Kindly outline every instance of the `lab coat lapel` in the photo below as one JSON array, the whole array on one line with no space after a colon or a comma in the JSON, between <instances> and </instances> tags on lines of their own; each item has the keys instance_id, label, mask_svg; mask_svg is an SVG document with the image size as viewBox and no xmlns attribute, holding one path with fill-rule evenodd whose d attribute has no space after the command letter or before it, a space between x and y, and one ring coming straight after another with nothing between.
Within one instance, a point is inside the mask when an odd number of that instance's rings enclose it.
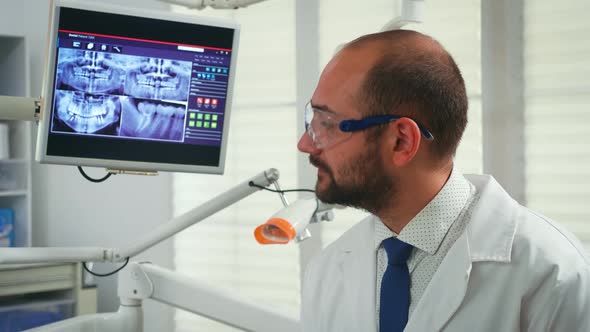
<instances>
[{"instance_id":1,"label":"lab coat lapel","mask_svg":"<svg viewBox=\"0 0 590 332\"><path fill-rule=\"evenodd\" d=\"M416 332L429 331L440 331L457 310L463 301L467 288L472 265L470 256L468 236L464 232L451 248L432 279L414 310L406 327L405 332L416 331Z\"/></svg>"},{"instance_id":2,"label":"lab coat lapel","mask_svg":"<svg viewBox=\"0 0 590 332\"><path fill-rule=\"evenodd\" d=\"M375 296L375 284L376 254L373 241L373 231L374 226L373 222L369 222L363 231L366 233L356 239L360 240L341 251L341 260L342 276L346 288L342 290L347 294L343 298L348 299L347 312L342 319L348 323L345 327L345 331L376 331ZM359 239L371 239L362 241Z\"/></svg>"},{"instance_id":3,"label":"lab coat lapel","mask_svg":"<svg viewBox=\"0 0 590 332\"><path fill-rule=\"evenodd\" d=\"M473 263L483 261L510 262L512 246L516 230L516 221L517 205L491 176L468 176L469 180L475 185L480 193L480 202L476 207L467 228L451 248L432 279L415 309L405 330L406 332L417 331L441 331L457 311L464 299L468 284ZM503 219L501 224L496 222Z\"/></svg>"}]
</instances>

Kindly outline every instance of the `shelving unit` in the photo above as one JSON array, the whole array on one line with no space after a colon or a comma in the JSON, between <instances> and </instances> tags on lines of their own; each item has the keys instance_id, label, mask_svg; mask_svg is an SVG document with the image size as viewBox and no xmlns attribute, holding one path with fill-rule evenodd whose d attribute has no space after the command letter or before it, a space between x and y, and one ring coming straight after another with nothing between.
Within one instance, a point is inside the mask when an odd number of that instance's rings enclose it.
<instances>
[{"instance_id":1,"label":"shelving unit","mask_svg":"<svg viewBox=\"0 0 590 332\"><path fill-rule=\"evenodd\" d=\"M1 121L9 124L9 159L0 159L0 208L11 208L14 213L14 244L18 247L32 246L32 229L31 225L32 207L32 195L31 186L33 149L31 140L32 128L35 123L20 121ZM30 93L28 57L25 38L21 36L0 36L0 73L2 73L2 80L0 80L0 95L29 97Z\"/></svg>"},{"instance_id":2,"label":"shelving unit","mask_svg":"<svg viewBox=\"0 0 590 332\"><path fill-rule=\"evenodd\" d=\"M76 263L63 263L65 264L0 265L0 331L5 331L3 323L11 327L7 330L12 331L15 327L10 325L17 315L21 315L21 321L30 319L42 317L53 320L67 318L82 314L95 313L97 309L96 287L85 288L82 284L82 272L81 265ZM0 159L0 208L10 208L14 213L14 246L19 247L32 247L32 171L33 153L32 130L37 126L33 122L17 121L4 121L0 121L9 125L9 159ZM0 72L2 76L0 83L0 95L23 97L30 97L30 92L28 55L24 36L5 36L0 30Z\"/></svg>"}]
</instances>

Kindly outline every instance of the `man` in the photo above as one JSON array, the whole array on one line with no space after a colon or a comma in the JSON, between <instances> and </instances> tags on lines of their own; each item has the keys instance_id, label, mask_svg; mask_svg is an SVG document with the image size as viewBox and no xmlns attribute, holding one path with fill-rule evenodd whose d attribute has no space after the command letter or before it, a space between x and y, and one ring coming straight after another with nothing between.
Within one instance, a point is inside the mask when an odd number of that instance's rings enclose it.
<instances>
[{"instance_id":1,"label":"man","mask_svg":"<svg viewBox=\"0 0 590 332\"><path fill-rule=\"evenodd\" d=\"M590 260L574 237L546 218L518 205L491 176L463 176L453 165L453 157L467 122L467 98L463 79L452 57L433 39L413 31L396 30L365 36L350 43L334 56L323 72L306 111L307 132L300 139L297 149L309 155L310 162L318 169L316 193L321 200L364 209L373 214L349 230L311 262L307 268L303 286L301 319L304 331L568 331L590 331Z\"/></svg>"}]
</instances>

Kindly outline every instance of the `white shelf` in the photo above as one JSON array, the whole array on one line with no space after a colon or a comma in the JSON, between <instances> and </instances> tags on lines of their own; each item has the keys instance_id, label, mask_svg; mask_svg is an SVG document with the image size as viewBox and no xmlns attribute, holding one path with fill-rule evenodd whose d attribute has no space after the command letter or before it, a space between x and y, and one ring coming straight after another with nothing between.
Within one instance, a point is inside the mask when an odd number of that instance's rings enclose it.
<instances>
[{"instance_id":1,"label":"white shelf","mask_svg":"<svg viewBox=\"0 0 590 332\"><path fill-rule=\"evenodd\" d=\"M0 190L0 197L11 197L26 196L30 193L26 190L9 190L3 191L5 190Z\"/></svg>"},{"instance_id":2,"label":"white shelf","mask_svg":"<svg viewBox=\"0 0 590 332\"><path fill-rule=\"evenodd\" d=\"M74 264L57 264L53 265L7 265L0 267L0 296L14 295L70 289L76 287L76 278L78 266Z\"/></svg>"},{"instance_id":3,"label":"white shelf","mask_svg":"<svg viewBox=\"0 0 590 332\"><path fill-rule=\"evenodd\" d=\"M32 177L32 168L31 161L33 157L32 136L32 122L18 121L0 121L9 125L9 159L0 159L0 208L8 208L14 211L14 222L15 226L14 243L16 247L27 247L32 245L32 191L31 187ZM25 38L21 36L12 36L8 33L0 33L0 73L2 73L2 80L0 80L0 95L20 97L26 97L30 96L29 65L29 58ZM7 19L6 15L0 14L0 19Z\"/></svg>"},{"instance_id":4,"label":"white shelf","mask_svg":"<svg viewBox=\"0 0 590 332\"><path fill-rule=\"evenodd\" d=\"M0 164L25 164L29 162L29 161L25 159L20 158L18 159L0 159Z\"/></svg>"},{"instance_id":5,"label":"white shelf","mask_svg":"<svg viewBox=\"0 0 590 332\"><path fill-rule=\"evenodd\" d=\"M28 302L26 306L54 304L69 304L73 306L71 314L75 315L93 313L97 312L96 303L96 288L84 288L82 284L82 268L80 263L48 263L46 264L14 264L0 265L0 312L11 310L16 306L22 305L22 299ZM35 301L31 302L34 297Z\"/></svg>"}]
</instances>

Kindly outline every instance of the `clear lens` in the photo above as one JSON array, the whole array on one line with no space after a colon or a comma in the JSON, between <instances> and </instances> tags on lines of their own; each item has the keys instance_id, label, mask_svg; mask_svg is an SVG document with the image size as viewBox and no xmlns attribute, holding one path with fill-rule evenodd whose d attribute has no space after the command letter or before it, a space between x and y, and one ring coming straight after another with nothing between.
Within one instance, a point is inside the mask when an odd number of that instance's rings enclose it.
<instances>
[{"instance_id":1,"label":"clear lens","mask_svg":"<svg viewBox=\"0 0 590 332\"><path fill-rule=\"evenodd\" d=\"M352 135L350 133L343 132L339 129L339 125L342 120L338 115L318 109L313 108L309 102L306 106L304 118L306 131L311 138L315 147L318 149L324 149L344 140Z\"/></svg>"},{"instance_id":2,"label":"clear lens","mask_svg":"<svg viewBox=\"0 0 590 332\"><path fill-rule=\"evenodd\" d=\"M304 117L305 129L308 130L311 123L313 119L314 114L313 109L310 103L307 103L305 109Z\"/></svg>"}]
</instances>

